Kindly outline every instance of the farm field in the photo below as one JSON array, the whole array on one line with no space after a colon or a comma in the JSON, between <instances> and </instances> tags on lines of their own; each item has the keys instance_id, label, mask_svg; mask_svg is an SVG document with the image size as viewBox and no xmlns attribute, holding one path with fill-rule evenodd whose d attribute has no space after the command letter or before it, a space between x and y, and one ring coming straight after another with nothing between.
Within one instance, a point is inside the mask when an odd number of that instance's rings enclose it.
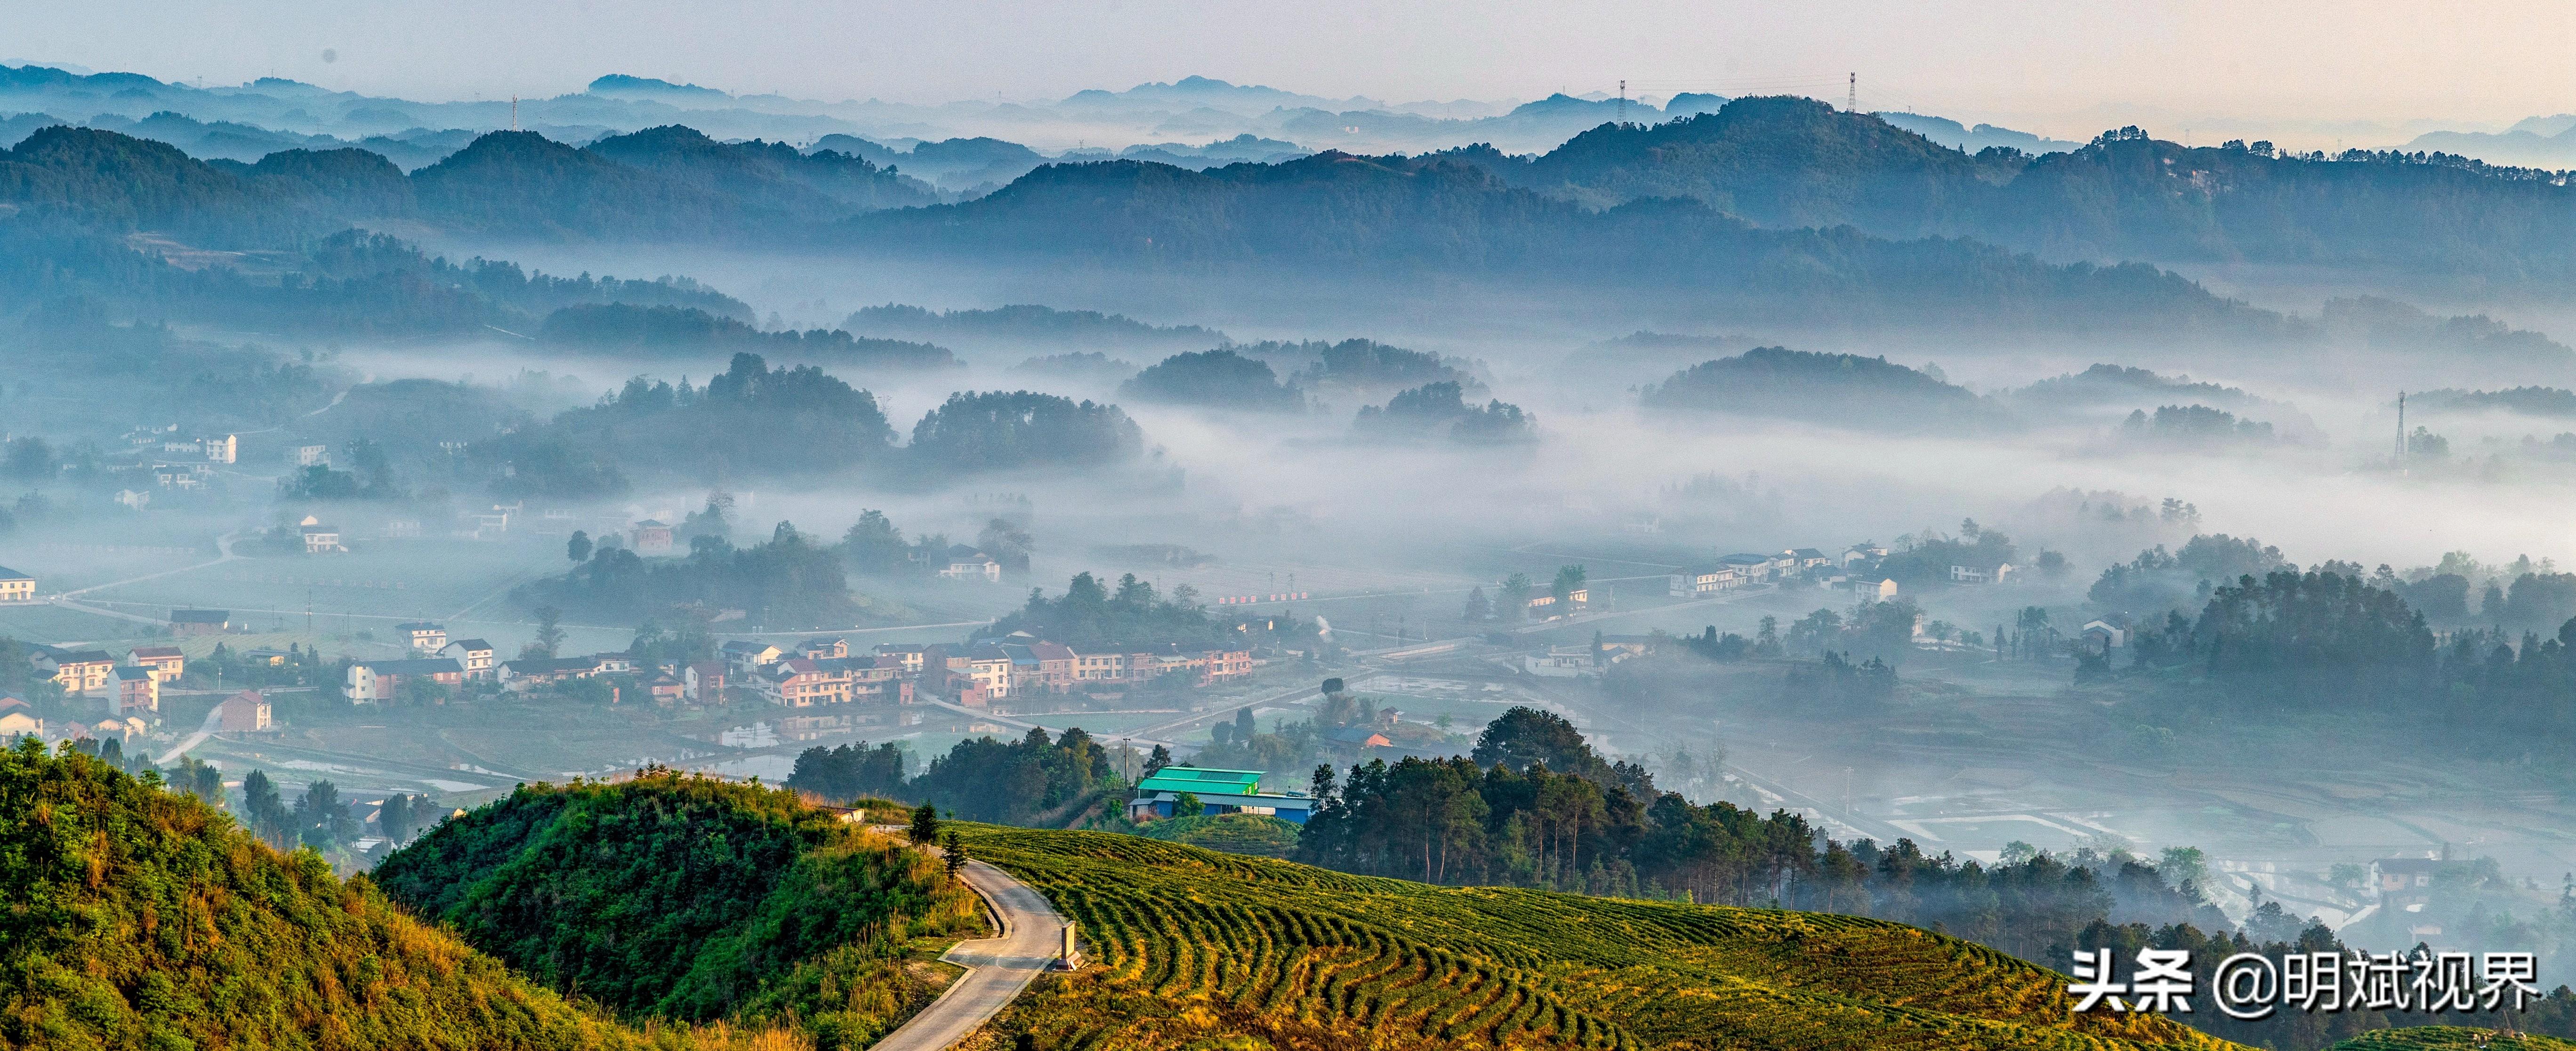
<instances>
[{"instance_id":1,"label":"farm field","mask_svg":"<svg viewBox=\"0 0 2576 1051\"><path fill-rule=\"evenodd\" d=\"M1524 890L1437 887L1223 854L1127 836L963 826L971 850L1041 890L1081 930L1093 965L1026 993L995 1028L1033 1033L1040 1046L1093 1049L1269 1046L1866 1049L1893 1048L2224 1048L2234 1046L2154 1016L2069 1015L2062 976L1982 947L1898 924L1842 916L1595 898Z\"/></svg>"}]
</instances>

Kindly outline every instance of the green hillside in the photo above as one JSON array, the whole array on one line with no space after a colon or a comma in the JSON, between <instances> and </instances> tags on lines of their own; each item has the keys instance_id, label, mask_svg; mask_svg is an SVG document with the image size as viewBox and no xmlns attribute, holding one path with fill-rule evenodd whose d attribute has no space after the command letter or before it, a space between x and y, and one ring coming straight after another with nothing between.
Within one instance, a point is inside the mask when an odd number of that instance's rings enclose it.
<instances>
[{"instance_id":1,"label":"green hillside","mask_svg":"<svg viewBox=\"0 0 2576 1051\"><path fill-rule=\"evenodd\" d=\"M50 756L30 739L0 755L0 939L0 1048L109 1049L257 1048L414 1049L560 1049L664 1046L581 1010L508 972L502 964L405 915L364 879L337 880L316 855L278 855L192 796L162 790L78 753Z\"/></svg>"},{"instance_id":2,"label":"green hillside","mask_svg":"<svg viewBox=\"0 0 2576 1051\"><path fill-rule=\"evenodd\" d=\"M2576 1051L2576 1043L2545 1036L2513 1035L2488 1029L2453 1026L2422 1026L2378 1031L2334 1044L2326 1051Z\"/></svg>"},{"instance_id":3,"label":"green hillside","mask_svg":"<svg viewBox=\"0 0 2576 1051\"><path fill-rule=\"evenodd\" d=\"M936 943L982 930L977 903L927 856L810 807L786 791L654 771L625 782L523 786L503 800L448 821L380 864L376 878L391 897L453 928L466 942L526 971L533 979L638 1017L690 1023L723 1021L801 1028L825 1049L869 1043L937 995L941 975L919 963L914 940Z\"/></svg>"},{"instance_id":4,"label":"green hillside","mask_svg":"<svg viewBox=\"0 0 2576 1051\"><path fill-rule=\"evenodd\" d=\"M2090 1015L2071 1020L2062 976L1979 946L1889 922L1833 915L1670 904L1496 888L1447 888L1339 873L1126 836L976 827L967 832L970 849L1037 887L1079 925L1094 966L1032 989L995 1026L996 1042L1027 1031L1045 1048L1383 1047L1432 1048L1520 1047L1862 1049L2233 1047L2158 1017Z\"/></svg>"}]
</instances>

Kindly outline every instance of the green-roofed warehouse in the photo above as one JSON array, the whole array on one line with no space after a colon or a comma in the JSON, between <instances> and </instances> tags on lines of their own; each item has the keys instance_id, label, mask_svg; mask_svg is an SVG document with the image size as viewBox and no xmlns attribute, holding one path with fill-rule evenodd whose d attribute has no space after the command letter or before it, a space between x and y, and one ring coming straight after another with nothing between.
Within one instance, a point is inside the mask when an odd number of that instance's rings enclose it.
<instances>
[{"instance_id":1,"label":"green-roofed warehouse","mask_svg":"<svg viewBox=\"0 0 2576 1051\"><path fill-rule=\"evenodd\" d=\"M1206 813L1249 813L1270 815L1302 825L1311 813L1313 800L1301 793L1271 794L1260 791L1262 772L1173 766L1158 770L1139 783L1137 795L1130 805L1130 818L1144 820L1172 817L1179 794L1190 793L1202 803Z\"/></svg>"}]
</instances>

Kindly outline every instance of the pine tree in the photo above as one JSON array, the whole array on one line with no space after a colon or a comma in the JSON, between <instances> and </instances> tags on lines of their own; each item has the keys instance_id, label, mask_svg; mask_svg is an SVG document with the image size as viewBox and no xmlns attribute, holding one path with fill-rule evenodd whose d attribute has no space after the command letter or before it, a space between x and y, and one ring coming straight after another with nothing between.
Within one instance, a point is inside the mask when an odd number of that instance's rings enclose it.
<instances>
[{"instance_id":1,"label":"pine tree","mask_svg":"<svg viewBox=\"0 0 2576 1051\"><path fill-rule=\"evenodd\" d=\"M931 803L925 802L914 810L909 831L909 840L917 846L925 846L937 841L940 832L937 812Z\"/></svg>"}]
</instances>

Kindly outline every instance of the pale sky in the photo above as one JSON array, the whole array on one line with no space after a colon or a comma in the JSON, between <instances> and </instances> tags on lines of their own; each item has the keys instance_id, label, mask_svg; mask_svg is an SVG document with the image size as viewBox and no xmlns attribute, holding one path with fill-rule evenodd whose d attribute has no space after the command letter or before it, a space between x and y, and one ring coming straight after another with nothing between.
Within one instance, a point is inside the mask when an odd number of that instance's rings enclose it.
<instances>
[{"instance_id":1,"label":"pale sky","mask_svg":"<svg viewBox=\"0 0 2576 1051\"><path fill-rule=\"evenodd\" d=\"M0 0L0 59L48 61L226 84L270 74L371 93L430 99L557 94L610 71L818 99L1055 99L1076 90L1200 75L1337 97L1361 94L1384 100L1534 98L1551 91L1612 90L1623 76L1642 91L1706 90L1728 95L1785 90L1841 99L1840 88L1820 86L1857 71L1863 108L1931 112L2073 135L2132 118L2167 136L2180 123L2314 122L2492 124L2576 109L2576 3L2569 0L2377 0L2347 4L2202 0L1949 3L1897 0L1781 3L1653 0L1510 6L1460 0L1245 2L1238 0L1107 0L1092 4L955 0L934 3L629 0L277 0L175 4L162 0Z\"/></svg>"}]
</instances>

